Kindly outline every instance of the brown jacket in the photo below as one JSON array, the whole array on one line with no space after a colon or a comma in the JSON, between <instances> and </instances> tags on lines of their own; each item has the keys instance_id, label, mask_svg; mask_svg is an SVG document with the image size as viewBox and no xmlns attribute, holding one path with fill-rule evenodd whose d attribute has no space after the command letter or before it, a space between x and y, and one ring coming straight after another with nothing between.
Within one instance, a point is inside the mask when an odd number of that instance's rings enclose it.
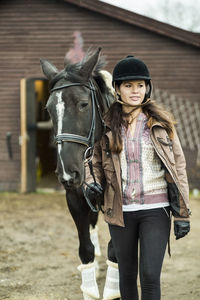
<instances>
[{"instance_id":1,"label":"brown jacket","mask_svg":"<svg viewBox=\"0 0 200 300\"><path fill-rule=\"evenodd\" d=\"M160 123L154 123L150 131L150 136L155 150L166 168L166 178L168 185L168 194L172 213L175 220L189 220L189 190L186 171L186 165L184 156L177 133L175 132L173 140L171 141L167 133ZM98 183L102 184L106 181L104 196L104 218L107 223L124 226L122 207L122 192L121 175L120 158L118 154L114 153L109 150L109 145L112 139L112 133L109 127L107 127L108 131L103 136L100 141L95 144L94 150L93 165L95 177ZM86 168L86 182L90 183L94 181L89 171L89 168Z\"/></svg>"}]
</instances>

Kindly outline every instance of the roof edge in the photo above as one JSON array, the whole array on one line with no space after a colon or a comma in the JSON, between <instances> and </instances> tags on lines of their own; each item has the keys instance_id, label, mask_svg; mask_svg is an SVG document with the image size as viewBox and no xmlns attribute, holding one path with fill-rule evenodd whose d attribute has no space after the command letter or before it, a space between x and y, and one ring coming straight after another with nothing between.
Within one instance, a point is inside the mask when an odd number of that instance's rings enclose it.
<instances>
[{"instance_id":1,"label":"roof edge","mask_svg":"<svg viewBox=\"0 0 200 300\"><path fill-rule=\"evenodd\" d=\"M158 21L149 17L138 14L134 12L123 9L124 8L117 7L107 3L95 0L64 0L64 1L87 9L108 16L126 23L140 27L144 29L149 30L158 34L166 36L173 39L178 40L187 44L195 46L200 48L200 34L192 32L176 27L160 21Z\"/></svg>"}]
</instances>

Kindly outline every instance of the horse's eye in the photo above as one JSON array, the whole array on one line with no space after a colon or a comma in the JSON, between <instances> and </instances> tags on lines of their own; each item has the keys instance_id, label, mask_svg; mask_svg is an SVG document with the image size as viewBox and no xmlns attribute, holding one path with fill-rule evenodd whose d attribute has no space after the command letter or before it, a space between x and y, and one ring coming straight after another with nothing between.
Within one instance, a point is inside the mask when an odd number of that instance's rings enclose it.
<instances>
[{"instance_id":1,"label":"horse's eye","mask_svg":"<svg viewBox=\"0 0 200 300\"><path fill-rule=\"evenodd\" d=\"M83 101L79 103L79 109L80 111L84 111L87 107L88 106L88 102L84 101Z\"/></svg>"}]
</instances>

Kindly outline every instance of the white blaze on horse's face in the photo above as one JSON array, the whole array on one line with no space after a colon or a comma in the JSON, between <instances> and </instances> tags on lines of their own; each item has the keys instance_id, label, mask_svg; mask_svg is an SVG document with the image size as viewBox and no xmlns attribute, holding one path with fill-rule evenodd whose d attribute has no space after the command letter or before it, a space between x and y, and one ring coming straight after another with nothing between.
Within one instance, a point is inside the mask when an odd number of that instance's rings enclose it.
<instances>
[{"instance_id":1,"label":"white blaze on horse's face","mask_svg":"<svg viewBox=\"0 0 200 300\"><path fill-rule=\"evenodd\" d=\"M65 104L62 100L62 91L56 93L57 101L56 107L57 117L57 123L58 121L57 128L57 134L61 134L62 132L62 127L64 112L65 108Z\"/></svg>"},{"instance_id":2,"label":"white blaze on horse's face","mask_svg":"<svg viewBox=\"0 0 200 300\"><path fill-rule=\"evenodd\" d=\"M57 123L58 121L57 128L57 134L61 134L62 132L63 120L65 108L65 104L62 100L62 91L56 93L57 101L56 107L57 117ZM72 177L68 174L67 174L65 170L63 161L61 156L62 144L58 144L58 153L60 160L61 165L63 170L63 179L67 181Z\"/></svg>"}]
</instances>

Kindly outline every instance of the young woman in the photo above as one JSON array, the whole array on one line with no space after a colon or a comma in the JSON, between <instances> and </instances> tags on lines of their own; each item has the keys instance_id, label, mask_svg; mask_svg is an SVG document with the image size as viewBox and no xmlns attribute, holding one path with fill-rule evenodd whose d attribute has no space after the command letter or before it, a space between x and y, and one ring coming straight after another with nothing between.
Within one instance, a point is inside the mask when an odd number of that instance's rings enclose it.
<instances>
[{"instance_id":1,"label":"young woman","mask_svg":"<svg viewBox=\"0 0 200 300\"><path fill-rule=\"evenodd\" d=\"M93 198L104 189L104 199L105 221L108 222L112 241L119 267L121 300L138 300L137 277L139 269L142 300L160 300L160 277L163 260L170 232L170 210L174 217L174 232L177 239L182 238L190 231L189 214L188 184L185 166L185 158L175 130L173 118L157 104L150 99L151 89L151 80L148 68L142 61L132 56L128 56L117 63L113 72L113 83L116 93L116 101L112 106L105 118L107 132L95 146L93 162L94 170L97 183L92 183L92 176L87 173L87 181L90 185L87 189L88 197Z\"/></svg>"}]
</instances>

